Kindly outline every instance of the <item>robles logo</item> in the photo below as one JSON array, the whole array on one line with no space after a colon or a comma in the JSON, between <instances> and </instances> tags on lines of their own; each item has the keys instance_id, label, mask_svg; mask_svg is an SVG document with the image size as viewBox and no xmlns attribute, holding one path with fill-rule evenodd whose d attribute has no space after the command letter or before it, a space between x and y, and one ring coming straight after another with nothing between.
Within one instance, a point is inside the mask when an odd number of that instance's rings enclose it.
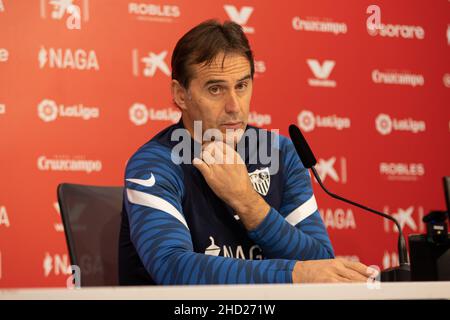
<instances>
[{"instance_id":1,"label":"robles logo","mask_svg":"<svg viewBox=\"0 0 450 320\"><path fill-rule=\"evenodd\" d=\"M100 113L99 108L93 107L87 107L80 104L65 106L62 104L58 105L54 100L45 99L37 105L38 113L39 118L45 122L55 121L59 115L59 117L77 118L81 118L84 120L89 120L93 118L99 118Z\"/></svg>"},{"instance_id":2,"label":"robles logo","mask_svg":"<svg viewBox=\"0 0 450 320\"><path fill-rule=\"evenodd\" d=\"M385 176L388 180L407 181L415 181L424 176L425 174L425 168L423 163L395 163L391 162L389 163L385 162L381 162L379 166L379 172L381 176Z\"/></svg>"},{"instance_id":3,"label":"robles logo","mask_svg":"<svg viewBox=\"0 0 450 320\"><path fill-rule=\"evenodd\" d=\"M426 128L425 122L420 120L414 120L410 118L402 119L391 118L388 114L379 114L375 120L375 126L377 131L382 135L387 135L395 131L405 131L414 133L425 132Z\"/></svg>"},{"instance_id":4,"label":"robles logo","mask_svg":"<svg viewBox=\"0 0 450 320\"><path fill-rule=\"evenodd\" d=\"M167 5L144 3L132 2L128 4L128 14L135 15L138 20L160 22L172 22L176 18L180 17L181 13L179 7L175 5Z\"/></svg>"},{"instance_id":5,"label":"robles logo","mask_svg":"<svg viewBox=\"0 0 450 320\"><path fill-rule=\"evenodd\" d=\"M147 108L144 104L140 103L135 103L130 107L129 112L129 118L131 122L138 126L146 124L148 120L161 121L169 121L173 123L178 122L181 116L181 111L170 108L158 109L151 108Z\"/></svg>"},{"instance_id":6,"label":"robles logo","mask_svg":"<svg viewBox=\"0 0 450 320\"><path fill-rule=\"evenodd\" d=\"M314 115L314 113L308 110L303 110L298 116L298 124L301 129L306 132L313 131L316 127L321 128L333 128L339 130L347 129L351 127L351 122L349 118L339 117L335 115L326 116Z\"/></svg>"}]
</instances>

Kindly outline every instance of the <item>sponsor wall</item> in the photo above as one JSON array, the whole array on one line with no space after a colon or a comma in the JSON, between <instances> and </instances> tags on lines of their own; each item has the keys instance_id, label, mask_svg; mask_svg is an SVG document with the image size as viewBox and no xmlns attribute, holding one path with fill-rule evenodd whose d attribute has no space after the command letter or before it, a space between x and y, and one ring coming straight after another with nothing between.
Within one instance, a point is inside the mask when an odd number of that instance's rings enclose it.
<instances>
[{"instance_id":1,"label":"sponsor wall","mask_svg":"<svg viewBox=\"0 0 450 320\"><path fill-rule=\"evenodd\" d=\"M180 115L170 96L170 57L177 39L193 26L209 18L230 19L242 25L254 49L256 72L250 118L250 124L277 129L286 134L289 123L299 124L318 157L317 169L330 189L397 217L406 235L426 232L421 218L431 210L445 208L440 177L450 174L450 2L445 0L425 1L373 1L357 0L338 2L329 0L307 1L244 1L52 0L0 0L0 287L65 286L70 266L56 195L56 186L62 182L102 185L121 185L126 161L135 150L163 128L177 121ZM384 268L397 264L396 244L398 234L392 223L328 198L313 181L320 210L337 255Z\"/></svg>"}]
</instances>

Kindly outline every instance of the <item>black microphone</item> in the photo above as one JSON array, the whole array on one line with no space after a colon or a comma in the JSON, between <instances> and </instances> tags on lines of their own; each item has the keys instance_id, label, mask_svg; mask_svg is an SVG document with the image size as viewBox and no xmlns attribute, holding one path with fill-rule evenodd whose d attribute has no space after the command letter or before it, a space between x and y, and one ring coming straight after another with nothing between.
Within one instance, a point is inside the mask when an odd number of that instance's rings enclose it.
<instances>
[{"instance_id":1,"label":"black microphone","mask_svg":"<svg viewBox=\"0 0 450 320\"><path fill-rule=\"evenodd\" d=\"M323 190L329 195L334 198L378 215L390 220L394 222L397 228L399 233L398 246L398 250L400 267L386 270L381 275L382 281L410 281L410 269L408 259L408 254L406 246L406 242L399 223L395 218L391 216L355 202L344 198L329 191L324 185L314 166L317 162L315 157L306 140L299 129L296 125L291 124L289 127L289 134L299 157L305 168L311 169L316 179Z\"/></svg>"}]
</instances>

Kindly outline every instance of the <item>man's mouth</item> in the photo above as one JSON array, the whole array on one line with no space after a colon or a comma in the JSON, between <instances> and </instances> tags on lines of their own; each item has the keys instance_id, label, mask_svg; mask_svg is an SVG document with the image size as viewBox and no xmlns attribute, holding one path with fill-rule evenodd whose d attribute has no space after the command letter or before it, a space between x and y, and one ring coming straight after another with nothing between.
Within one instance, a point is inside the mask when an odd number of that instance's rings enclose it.
<instances>
[{"instance_id":1,"label":"man's mouth","mask_svg":"<svg viewBox=\"0 0 450 320\"><path fill-rule=\"evenodd\" d=\"M228 122L221 124L221 128L222 127L226 129L238 129L242 128L243 124L243 122L241 121L231 121L229 122Z\"/></svg>"}]
</instances>

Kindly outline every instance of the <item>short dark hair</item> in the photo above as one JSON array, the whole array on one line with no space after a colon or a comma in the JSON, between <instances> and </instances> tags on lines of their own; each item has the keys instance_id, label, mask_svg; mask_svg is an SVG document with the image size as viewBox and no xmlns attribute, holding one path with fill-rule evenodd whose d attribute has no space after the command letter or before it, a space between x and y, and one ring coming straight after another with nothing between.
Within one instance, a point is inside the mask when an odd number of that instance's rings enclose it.
<instances>
[{"instance_id":1,"label":"short dark hair","mask_svg":"<svg viewBox=\"0 0 450 320\"><path fill-rule=\"evenodd\" d=\"M194 64L199 64L203 63L207 65L213 62L214 58L220 53L224 53L224 60L226 55L231 53L243 55L249 61L251 69L251 76L253 79L254 71L254 66L253 53L250 48L248 40L239 24L231 21L226 21L222 24L216 20L207 20L196 26L186 33L177 43L174 49L171 60L172 74L172 78L178 81L183 87L188 88L191 80L193 76L192 71L189 67Z\"/></svg>"}]
</instances>

